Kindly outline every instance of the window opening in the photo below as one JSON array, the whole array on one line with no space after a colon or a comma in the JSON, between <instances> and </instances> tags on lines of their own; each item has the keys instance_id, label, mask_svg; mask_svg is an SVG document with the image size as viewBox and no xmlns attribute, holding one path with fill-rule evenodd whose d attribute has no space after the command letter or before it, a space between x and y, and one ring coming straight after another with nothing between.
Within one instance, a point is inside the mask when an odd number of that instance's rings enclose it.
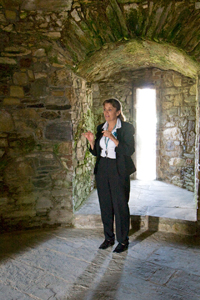
<instances>
[{"instance_id":1,"label":"window opening","mask_svg":"<svg viewBox=\"0 0 200 300\"><path fill-rule=\"evenodd\" d=\"M136 178L142 180L152 180L156 179L156 125L157 121L156 112L156 90L148 88L139 89L139 87L136 91L136 157L137 171Z\"/></svg>"}]
</instances>

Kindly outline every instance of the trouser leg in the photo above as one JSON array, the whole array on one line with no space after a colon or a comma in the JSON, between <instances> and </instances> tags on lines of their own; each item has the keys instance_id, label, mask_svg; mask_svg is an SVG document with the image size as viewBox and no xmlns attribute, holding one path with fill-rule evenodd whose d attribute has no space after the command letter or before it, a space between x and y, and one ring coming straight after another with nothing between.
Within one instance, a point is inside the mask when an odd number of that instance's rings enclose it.
<instances>
[{"instance_id":1,"label":"trouser leg","mask_svg":"<svg viewBox=\"0 0 200 300\"><path fill-rule=\"evenodd\" d=\"M98 171L96 176L97 188L99 198L102 220L104 227L105 238L108 239L114 238L113 228L113 224L114 216L115 214L116 229L116 233L118 242L123 243L128 237L129 228L130 224L130 216L128 204L130 188L130 180L129 176L125 177L119 176L116 165L116 160L108 159L101 159L98 167Z\"/></svg>"},{"instance_id":2,"label":"trouser leg","mask_svg":"<svg viewBox=\"0 0 200 300\"><path fill-rule=\"evenodd\" d=\"M123 177L118 175L116 164L114 164L111 160L112 167L110 167L108 172L109 174L109 180L111 192L111 195L113 202L114 211L116 228L116 233L117 239L119 243L122 243L128 239L129 228L130 224L130 215L128 203L129 199L130 185L130 177L128 176Z\"/></svg>"},{"instance_id":3,"label":"trouser leg","mask_svg":"<svg viewBox=\"0 0 200 300\"><path fill-rule=\"evenodd\" d=\"M108 169L108 160L103 158L102 158L99 163L98 170L96 177L97 190L98 194L101 213L102 223L103 221L105 239L110 240L115 238L113 225L114 219L114 212L111 194L109 181L107 169Z\"/></svg>"}]
</instances>

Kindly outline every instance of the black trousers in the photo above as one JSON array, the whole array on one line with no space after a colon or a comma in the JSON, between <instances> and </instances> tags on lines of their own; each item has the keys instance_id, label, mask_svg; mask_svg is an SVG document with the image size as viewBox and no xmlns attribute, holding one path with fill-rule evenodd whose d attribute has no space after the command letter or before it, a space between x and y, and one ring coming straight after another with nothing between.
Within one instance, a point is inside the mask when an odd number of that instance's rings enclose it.
<instances>
[{"instance_id":1,"label":"black trousers","mask_svg":"<svg viewBox=\"0 0 200 300\"><path fill-rule=\"evenodd\" d=\"M129 238L128 237L130 222L130 215L128 203L129 199L130 189L130 176L123 177L118 174L116 163L116 159L111 159L102 157L99 163L97 172L96 177L97 190L100 204L101 216L104 228L105 239L109 240L115 238L114 231L114 216L115 218L116 235L118 243L122 243Z\"/></svg>"}]
</instances>

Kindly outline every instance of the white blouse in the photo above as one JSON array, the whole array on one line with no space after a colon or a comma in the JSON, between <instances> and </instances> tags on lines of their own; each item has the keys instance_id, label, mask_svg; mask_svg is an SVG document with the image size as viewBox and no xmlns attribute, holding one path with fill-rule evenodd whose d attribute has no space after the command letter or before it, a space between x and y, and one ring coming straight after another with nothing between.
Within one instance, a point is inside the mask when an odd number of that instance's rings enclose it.
<instances>
[{"instance_id":1,"label":"white blouse","mask_svg":"<svg viewBox=\"0 0 200 300\"><path fill-rule=\"evenodd\" d=\"M116 159L116 155L115 148L116 146L114 142L108 138L103 136L100 141L101 152L101 156L103 157L107 157L112 159ZM112 131L112 133L117 139L117 129L121 128L121 121L118 117L116 125ZM106 121L102 128L102 130L107 130L108 128L108 124Z\"/></svg>"}]
</instances>

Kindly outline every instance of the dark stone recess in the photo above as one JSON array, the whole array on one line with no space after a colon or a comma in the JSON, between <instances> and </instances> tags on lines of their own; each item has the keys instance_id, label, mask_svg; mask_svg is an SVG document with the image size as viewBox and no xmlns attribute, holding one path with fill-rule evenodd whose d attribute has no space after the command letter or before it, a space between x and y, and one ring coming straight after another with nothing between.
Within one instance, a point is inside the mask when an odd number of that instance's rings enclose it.
<instances>
[{"instance_id":1,"label":"dark stone recess","mask_svg":"<svg viewBox=\"0 0 200 300\"><path fill-rule=\"evenodd\" d=\"M65 105L61 106L55 105L48 105L47 104L46 109L55 110L67 110L71 108L71 105Z\"/></svg>"},{"instance_id":2,"label":"dark stone recess","mask_svg":"<svg viewBox=\"0 0 200 300\"><path fill-rule=\"evenodd\" d=\"M41 103L39 104L27 105L27 107L32 108L43 108L44 106L45 105Z\"/></svg>"}]
</instances>

